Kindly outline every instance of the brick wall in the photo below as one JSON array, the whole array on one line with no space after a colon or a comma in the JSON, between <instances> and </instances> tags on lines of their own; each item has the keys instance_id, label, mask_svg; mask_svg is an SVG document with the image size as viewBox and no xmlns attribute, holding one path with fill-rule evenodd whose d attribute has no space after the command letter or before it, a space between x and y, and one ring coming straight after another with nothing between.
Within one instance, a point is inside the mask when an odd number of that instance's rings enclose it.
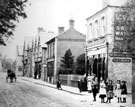
<instances>
[{"instance_id":1,"label":"brick wall","mask_svg":"<svg viewBox=\"0 0 135 107\"><path fill-rule=\"evenodd\" d=\"M59 70L61 63L61 57L63 57L66 51L69 49L71 50L72 54L74 57L74 61L76 61L76 58L80 55L85 52L84 50L84 46L85 46L84 42L80 41L74 41L69 40L65 41L58 41L57 48L58 46L57 57L57 72Z\"/></svg>"}]
</instances>

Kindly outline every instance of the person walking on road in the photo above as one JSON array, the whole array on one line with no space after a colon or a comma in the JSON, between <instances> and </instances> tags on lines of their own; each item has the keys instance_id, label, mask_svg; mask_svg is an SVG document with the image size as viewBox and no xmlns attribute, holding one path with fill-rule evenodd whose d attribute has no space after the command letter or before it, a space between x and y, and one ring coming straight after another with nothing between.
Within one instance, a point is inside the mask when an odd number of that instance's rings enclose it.
<instances>
[{"instance_id":1,"label":"person walking on road","mask_svg":"<svg viewBox=\"0 0 135 107\"><path fill-rule=\"evenodd\" d=\"M109 80L109 82L106 89L107 91L107 99L106 103L108 103L108 100L110 104L111 102L112 97L113 99L113 89L112 80Z\"/></svg>"},{"instance_id":2,"label":"person walking on road","mask_svg":"<svg viewBox=\"0 0 135 107\"><path fill-rule=\"evenodd\" d=\"M115 96L117 97L118 101L119 104L121 101L121 81L119 80L117 80L117 83L115 89Z\"/></svg>"},{"instance_id":3,"label":"person walking on road","mask_svg":"<svg viewBox=\"0 0 135 107\"><path fill-rule=\"evenodd\" d=\"M121 90L123 91L121 93L122 103L126 103L127 92L126 81L122 81Z\"/></svg>"},{"instance_id":4,"label":"person walking on road","mask_svg":"<svg viewBox=\"0 0 135 107\"><path fill-rule=\"evenodd\" d=\"M92 82L92 91L94 100L92 101L96 101L96 96L98 92L98 81L96 76Z\"/></svg>"},{"instance_id":5,"label":"person walking on road","mask_svg":"<svg viewBox=\"0 0 135 107\"><path fill-rule=\"evenodd\" d=\"M99 93L99 97L101 98L101 103L105 103L104 100L104 99L106 96L106 86L104 80L101 80Z\"/></svg>"}]
</instances>

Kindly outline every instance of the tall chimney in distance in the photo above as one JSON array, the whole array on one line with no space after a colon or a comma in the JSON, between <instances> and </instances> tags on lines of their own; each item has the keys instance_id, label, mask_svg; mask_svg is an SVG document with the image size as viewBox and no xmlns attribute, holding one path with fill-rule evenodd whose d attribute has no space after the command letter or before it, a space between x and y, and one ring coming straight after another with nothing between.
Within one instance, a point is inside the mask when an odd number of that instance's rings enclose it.
<instances>
[{"instance_id":1,"label":"tall chimney in distance","mask_svg":"<svg viewBox=\"0 0 135 107\"><path fill-rule=\"evenodd\" d=\"M64 27L58 27L58 32L59 34L64 32Z\"/></svg>"},{"instance_id":2,"label":"tall chimney in distance","mask_svg":"<svg viewBox=\"0 0 135 107\"><path fill-rule=\"evenodd\" d=\"M74 21L75 20L71 19L69 21L69 26L70 28L74 28Z\"/></svg>"}]
</instances>

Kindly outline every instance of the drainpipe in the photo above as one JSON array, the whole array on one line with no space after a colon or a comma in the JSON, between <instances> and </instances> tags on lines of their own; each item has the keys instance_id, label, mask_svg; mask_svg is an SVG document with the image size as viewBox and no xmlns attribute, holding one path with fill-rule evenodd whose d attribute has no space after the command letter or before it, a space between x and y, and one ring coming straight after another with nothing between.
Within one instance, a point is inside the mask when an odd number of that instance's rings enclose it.
<instances>
[{"instance_id":1,"label":"drainpipe","mask_svg":"<svg viewBox=\"0 0 135 107\"><path fill-rule=\"evenodd\" d=\"M109 52L109 48L108 50L109 46L109 44L110 43L106 42L107 50L107 58L106 62L107 66L106 67L106 80L108 77L108 61L109 57L108 59Z\"/></svg>"},{"instance_id":2,"label":"drainpipe","mask_svg":"<svg viewBox=\"0 0 135 107\"><path fill-rule=\"evenodd\" d=\"M86 77L88 75L87 66L87 46L85 46L85 69Z\"/></svg>"}]
</instances>

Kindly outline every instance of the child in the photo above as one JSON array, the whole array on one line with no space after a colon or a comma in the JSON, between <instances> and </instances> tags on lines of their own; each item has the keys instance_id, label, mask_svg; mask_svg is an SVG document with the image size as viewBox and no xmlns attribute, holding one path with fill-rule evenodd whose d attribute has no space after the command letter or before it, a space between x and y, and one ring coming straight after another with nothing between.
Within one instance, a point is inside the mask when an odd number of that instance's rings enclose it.
<instances>
[{"instance_id":1,"label":"child","mask_svg":"<svg viewBox=\"0 0 135 107\"><path fill-rule=\"evenodd\" d=\"M104 99L106 96L106 86L104 80L101 80L100 87L99 96L101 99L101 103L105 103L104 100Z\"/></svg>"},{"instance_id":2,"label":"child","mask_svg":"<svg viewBox=\"0 0 135 107\"><path fill-rule=\"evenodd\" d=\"M121 102L121 81L119 80L117 80L117 83L115 89L115 94L118 99L118 103Z\"/></svg>"},{"instance_id":3,"label":"child","mask_svg":"<svg viewBox=\"0 0 135 107\"><path fill-rule=\"evenodd\" d=\"M57 84L57 88L58 90L63 88L61 88L61 83L59 79L58 78Z\"/></svg>"},{"instance_id":4,"label":"child","mask_svg":"<svg viewBox=\"0 0 135 107\"><path fill-rule=\"evenodd\" d=\"M98 92L98 83L97 78L96 76L92 82L92 91L94 100L92 101L96 101L96 97Z\"/></svg>"},{"instance_id":5,"label":"child","mask_svg":"<svg viewBox=\"0 0 135 107\"><path fill-rule=\"evenodd\" d=\"M109 80L109 82L107 86L107 99L106 103L108 103L108 100L110 104L111 102L112 97L113 99L113 89L112 80Z\"/></svg>"},{"instance_id":6,"label":"child","mask_svg":"<svg viewBox=\"0 0 135 107\"><path fill-rule=\"evenodd\" d=\"M122 102L125 103L126 103L126 99L127 93L126 81L122 81L121 90L122 91L121 94Z\"/></svg>"}]
</instances>

